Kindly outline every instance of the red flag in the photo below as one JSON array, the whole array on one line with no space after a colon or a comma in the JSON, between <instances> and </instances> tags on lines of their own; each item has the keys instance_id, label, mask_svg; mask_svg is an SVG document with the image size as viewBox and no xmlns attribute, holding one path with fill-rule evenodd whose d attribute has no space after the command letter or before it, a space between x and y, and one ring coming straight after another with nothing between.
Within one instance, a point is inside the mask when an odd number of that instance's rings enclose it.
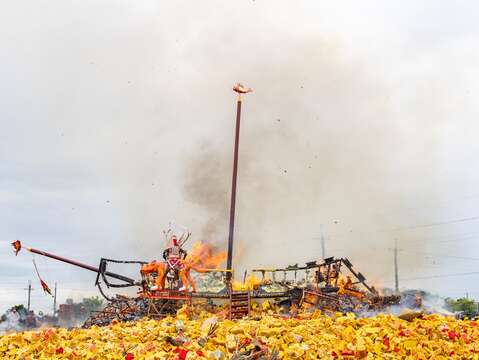
<instances>
[{"instance_id":1,"label":"red flag","mask_svg":"<svg viewBox=\"0 0 479 360\"><path fill-rule=\"evenodd\" d=\"M32 259L35 269L36 272L43 290L44 292L49 294L49 295L53 296L53 295L50 288L49 287L41 278L39 273L37 267L35 260L36 259Z\"/></svg>"},{"instance_id":2,"label":"red flag","mask_svg":"<svg viewBox=\"0 0 479 360\"><path fill-rule=\"evenodd\" d=\"M21 249L21 244L20 240L15 240L10 244L14 247L15 255L16 257Z\"/></svg>"},{"instance_id":3,"label":"red flag","mask_svg":"<svg viewBox=\"0 0 479 360\"><path fill-rule=\"evenodd\" d=\"M48 293L49 295L53 296L53 295L50 288L48 286L41 278L40 281L40 282L44 292Z\"/></svg>"}]
</instances>

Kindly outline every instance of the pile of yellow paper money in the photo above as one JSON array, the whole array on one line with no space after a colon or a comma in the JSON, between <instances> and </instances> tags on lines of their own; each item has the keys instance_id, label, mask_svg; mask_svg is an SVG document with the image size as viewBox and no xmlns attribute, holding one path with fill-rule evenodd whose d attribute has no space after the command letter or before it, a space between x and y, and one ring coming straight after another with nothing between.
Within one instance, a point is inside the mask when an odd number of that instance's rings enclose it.
<instances>
[{"instance_id":1,"label":"pile of yellow paper money","mask_svg":"<svg viewBox=\"0 0 479 360\"><path fill-rule=\"evenodd\" d=\"M0 359L212 359L427 359L479 359L479 321L459 320L438 315L427 315L407 321L391 315L380 315L370 318L357 318L353 314L326 316L318 311L291 318L282 317L266 310L262 315L234 321L222 319L218 314L211 314L204 311L194 315L194 319L189 318L193 312L183 307L175 317L168 317L161 320L143 320L130 323L115 323L106 327L96 327L70 330L49 328L4 335L0 337Z\"/></svg>"}]
</instances>

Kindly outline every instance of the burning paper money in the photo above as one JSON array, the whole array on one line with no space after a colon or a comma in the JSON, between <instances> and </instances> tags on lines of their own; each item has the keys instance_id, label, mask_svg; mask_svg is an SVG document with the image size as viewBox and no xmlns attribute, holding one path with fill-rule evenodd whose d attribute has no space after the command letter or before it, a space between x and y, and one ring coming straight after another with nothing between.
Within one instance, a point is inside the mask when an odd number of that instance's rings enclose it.
<instances>
[{"instance_id":1,"label":"burning paper money","mask_svg":"<svg viewBox=\"0 0 479 360\"><path fill-rule=\"evenodd\" d=\"M213 318L213 314L201 312L194 319L179 311L176 317L167 317L161 320L144 319L136 322L124 323L117 322L107 327L94 327L87 329L43 329L7 335L0 337L0 353L4 359L25 358L60 358L91 359L95 358L138 359L313 359L478 359L479 321L462 320L436 315L427 315L409 322L390 315L381 315L371 318L356 318L353 314L345 315L339 314L329 317L317 312L301 314L296 318L279 318L274 314L258 313L256 319L244 319L237 322Z\"/></svg>"}]
</instances>

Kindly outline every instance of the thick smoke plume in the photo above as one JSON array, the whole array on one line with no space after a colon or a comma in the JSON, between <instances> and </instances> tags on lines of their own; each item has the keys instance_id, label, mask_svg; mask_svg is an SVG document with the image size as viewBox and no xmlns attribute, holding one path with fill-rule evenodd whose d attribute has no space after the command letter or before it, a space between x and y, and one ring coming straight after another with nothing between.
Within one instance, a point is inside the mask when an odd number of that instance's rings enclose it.
<instances>
[{"instance_id":1,"label":"thick smoke plume","mask_svg":"<svg viewBox=\"0 0 479 360\"><path fill-rule=\"evenodd\" d=\"M405 134L394 120L387 88L372 68L342 52L341 48L319 38L304 39L296 38L282 43L291 46L289 56L275 59L266 71L260 66L250 64L243 70L255 91L244 98L240 151L236 238L237 250L243 255L234 259L239 266L281 265L320 257L319 225L324 224L325 232L339 234L337 240L328 235L328 248L337 248L346 245L350 249L329 250L329 255L350 255L361 266L369 261L360 259L370 251L369 247L377 240L384 248L392 245L392 235L387 233L366 237L361 232L377 229L387 229L393 226L383 215L400 204L402 195L393 190L399 185L394 168L404 154L400 147L406 140ZM203 216L202 237L226 244L228 224L232 156L235 97L231 91L230 111L219 126L210 133L185 158L183 174L183 195L186 200L198 206ZM408 142L409 147L419 147L417 140ZM422 159L411 159L419 167ZM408 266L419 266L413 259ZM384 267L384 261L379 261L379 267Z\"/></svg>"},{"instance_id":2,"label":"thick smoke plume","mask_svg":"<svg viewBox=\"0 0 479 360\"><path fill-rule=\"evenodd\" d=\"M447 267L463 272L473 271L474 262L425 254L465 255L474 257L475 237L455 242L455 234L471 235L478 221L408 230L393 230L478 215L477 188L479 173L473 165L479 153L477 111L478 78L477 19L471 5L406 2L396 5L351 1L347 4L311 0L292 5L290 1L272 0L232 2L142 1L28 3L4 2L0 33L5 34L0 51L3 74L0 94L4 124L1 141L1 240L7 243L16 237L35 247L95 265L100 257L145 260L160 259L164 246L163 230L172 219L192 230L191 243L205 239L226 250L235 110L235 95L230 88L237 80L255 89L243 102L234 264L237 275L245 268L301 262L321 257L321 223L328 255L346 256L377 286L390 286L394 277L391 247L398 239L400 279L448 273ZM63 285L59 297L78 296L91 289L96 276L50 261L40 270ZM2 255L4 292L0 304L4 310L21 296L31 273L7 251ZM412 279L409 286L430 285L430 290L460 296L471 282L464 276L456 281ZM51 308L49 301L37 297L43 311Z\"/></svg>"}]
</instances>

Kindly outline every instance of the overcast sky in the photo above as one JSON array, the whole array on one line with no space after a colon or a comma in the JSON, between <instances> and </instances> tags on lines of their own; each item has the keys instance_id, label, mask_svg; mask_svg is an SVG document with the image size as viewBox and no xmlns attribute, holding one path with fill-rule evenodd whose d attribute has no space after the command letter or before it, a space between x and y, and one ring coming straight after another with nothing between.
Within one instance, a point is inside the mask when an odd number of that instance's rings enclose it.
<instances>
[{"instance_id":1,"label":"overcast sky","mask_svg":"<svg viewBox=\"0 0 479 360\"><path fill-rule=\"evenodd\" d=\"M101 257L148 260L161 257L163 242L161 232L171 219L192 229L192 240L208 240L226 249L235 99L231 87L237 80L256 90L245 97L242 123L235 262L236 272L257 266L286 265L321 258L320 227L326 239L327 256L347 256L374 285L393 286L392 246L398 239L401 288L422 288L447 296L479 296L479 274L440 277L479 271L479 172L476 166L478 156L479 26L477 20L479 5L471 1L234 1L39 1L4 1L0 6L0 292L0 311L26 300L25 286L33 280L32 308L45 311L51 309L51 299L41 293L28 252L14 258L9 243L18 237L27 245L96 265ZM59 300L95 295L95 274L36 256L39 270L52 287L57 281Z\"/></svg>"}]
</instances>

